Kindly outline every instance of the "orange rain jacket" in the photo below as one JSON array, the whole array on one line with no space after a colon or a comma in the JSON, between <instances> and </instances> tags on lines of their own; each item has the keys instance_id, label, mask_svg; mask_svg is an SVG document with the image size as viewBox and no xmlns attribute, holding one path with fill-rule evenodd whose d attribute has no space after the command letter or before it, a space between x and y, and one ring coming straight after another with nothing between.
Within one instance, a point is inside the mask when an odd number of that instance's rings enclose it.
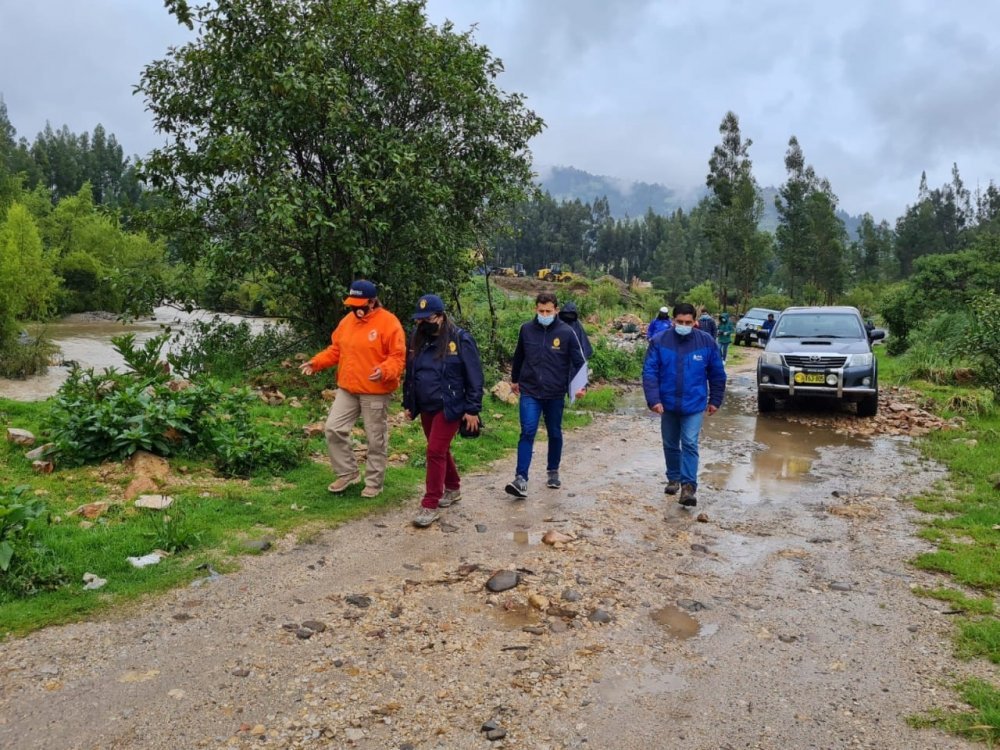
<instances>
[{"instance_id":1,"label":"orange rain jacket","mask_svg":"<svg viewBox=\"0 0 1000 750\"><path fill-rule=\"evenodd\" d=\"M398 386L405 366L406 346L405 335L400 322L392 313L383 308L377 308L360 320L352 313L346 314L331 335L331 345L313 357L310 362L315 372L338 365L337 385L352 394L391 394ZM375 368L381 368L383 376L379 381L368 380Z\"/></svg>"}]
</instances>

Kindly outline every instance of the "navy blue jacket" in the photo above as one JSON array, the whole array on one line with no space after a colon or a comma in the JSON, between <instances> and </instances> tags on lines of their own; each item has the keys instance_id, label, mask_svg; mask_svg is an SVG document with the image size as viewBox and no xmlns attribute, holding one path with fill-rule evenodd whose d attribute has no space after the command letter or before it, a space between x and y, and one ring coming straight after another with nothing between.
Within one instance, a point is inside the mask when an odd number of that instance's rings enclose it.
<instances>
[{"instance_id":1,"label":"navy blue jacket","mask_svg":"<svg viewBox=\"0 0 1000 750\"><path fill-rule=\"evenodd\" d=\"M661 403L665 412L687 415L704 411L709 404L719 407L722 403L726 384L726 374L718 347L714 339L702 330L694 329L688 336L682 336L672 328L660 334L650 342L643 368L643 387L647 405L651 407Z\"/></svg>"},{"instance_id":2,"label":"navy blue jacket","mask_svg":"<svg viewBox=\"0 0 1000 750\"><path fill-rule=\"evenodd\" d=\"M559 318L573 329L579 339L585 359L589 360L593 354L593 348L585 331L578 317L578 311L575 303L569 302L560 310Z\"/></svg>"},{"instance_id":3,"label":"navy blue jacket","mask_svg":"<svg viewBox=\"0 0 1000 750\"><path fill-rule=\"evenodd\" d=\"M717 325L714 319L711 315L705 314L698 318L698 323L699 329L710 335L713 339L717 339Z\"/></svg>"},{"instance_id":4,"label":"navy blue jacket","mask_svg":"<svg viewBox=\"0 0 1000 750\"><path fill-rule=\"evenodd\" d=\"M484 380L479 352L474 339L467 331L456 327L452 331L448 344L448 351L444 357L438 359L436 350L437 338L430 340L419 353L408 352L403 391L403 406L415 417L420 413L421 407L436 402L441 402L446 420L454 421L466 414L479 414L482 408Z\"/></svg>"},{"instance_id":5,"label":"navy blue jacket","mask_svg":"<svg viewBox=\"0 0 1000 750\"><path fill-rule=\"evenodd\" d=\"M537 399L552 399L563 398L568 392L571 379L586 363L579 340L571 327L557 318L551 325L544 327L535 318L521 326L512 364L511 380L520 386L522 392Z\"/></svg>"}]
</instances>

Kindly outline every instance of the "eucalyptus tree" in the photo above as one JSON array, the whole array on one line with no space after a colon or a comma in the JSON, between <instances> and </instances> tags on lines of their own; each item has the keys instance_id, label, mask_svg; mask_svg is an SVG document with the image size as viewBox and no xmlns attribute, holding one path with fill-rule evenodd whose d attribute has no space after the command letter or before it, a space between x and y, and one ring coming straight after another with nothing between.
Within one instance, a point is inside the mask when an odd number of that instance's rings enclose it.
<instances>
[{"instance_id":1,"label":"eucalyptus tree","mask_svg":"<svg viewBox=\"0 0 1000 750\"><path fill-rule=\"evenodd\" d=\"M763 202L759 188L753 176L749 151L752 141L748 138L743 140L737 115L730 110L724 117L719 129L722 139L720 144L715 146L709 161L709 173L705 180L710 191L705 231L711 246L711 255L721 306L725 307L728 300L730 286L739 291L745 304L764 270L770 253L770 243L758 236L758 224L763 213Z\"/></svg>"},{"instance_id":2,"label":"eucalyptus tree","mask_svg":"<svg viewBox=\"0 0 1000 750\"><path fill-rule=\"evenodd\" d=\"M429 24L422 0L215 0L204 5L166 0L167 9L198 32L195 41L176 47L144 68L138 88L167 144L153 151L143 163L143 176L166 197L161 223L188 258L202 262L219 274L267 274L299 322L321 337L340 315L339 303L353 277L376 279L389 306L407 306L420 293L440 289L468 273L481 232L530 192L531 170L528 141L544 127L519 94L503 92L496 83L503 64L467 32Z\"/></svg>"}]
</instances>

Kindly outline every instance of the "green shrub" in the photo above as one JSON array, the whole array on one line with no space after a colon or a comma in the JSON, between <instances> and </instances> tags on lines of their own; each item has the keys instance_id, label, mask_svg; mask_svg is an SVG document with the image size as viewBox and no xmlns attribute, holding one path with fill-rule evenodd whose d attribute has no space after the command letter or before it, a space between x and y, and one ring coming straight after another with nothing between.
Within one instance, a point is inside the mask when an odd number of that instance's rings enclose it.
<instances>
[{"instance_id":1,"label":"green shrub","mask_svg":"<svg viewBox=\"0 0 1000 750\"><path fill-rule=\"evenodd\" d=\"M971 324L963 330L953 332L959 339L959 351L974 363L978 380L1000 398L1000 296L991 291L977 296L970 306Z\"/></svg>"},{"instance_id":2,"label":"green shrub","mask_svg":"<svg viewBox=\"0 0 1000 750\"><path fill-rule=\"evenodd\" d=\"M968 363L963 362L962 342L967 340L973 321L971 314L963 309L955 312L940 313L927 320L911 331L908 338L908 348L899 360L902 379L910 380L919 379L941 384L954 384L954 369Z\"/></svg>"},{"instance_id":3,"label":"green shrub","mask_svg":"<svg viewBox=\"0 0 1000 750\"><path fill-rule=\"evenodd\" d=\"M591 381L607 381L634 380L641 377L643 362L646 350L646 346L639 346L631 350L611 346L605 338L599 338L593 342L594 353L588 363L590 371Z\"/></svg>"},{"instance_id":4,"label":"green shrub","mask_svg":"<svg viewBox=\"0 0 1000 750\"><path fill-rule=\"evenodd\" d=\"M115 339L116 348L136 371L122 374L111 370L100 374L75 367L54 398L47 420L52 441L56 444L61 464L76 465L109 459L121 460L142 449L162 456L181 454L212 457L222 475L245 476L266 471L279 471L298 464L305 452L302 436L283 436L268 432L268 427L252 420L251 408L259 399L247 388L226 390L219 382L210 379L181 387L175 384L158 364L163 337L158 337L141 349L136 349L132 338Z\"/></svg>"},{"instance_id":5,"label":"green shrub","mask_svg":"<svg viewBox=\"0 0 1000 750\"><path fill-rule=\"evenodd\" d=\"M713 314L719 311L718 295L711 281L706 280L687 291L679 302L686 302L694 305L696 309L704 308Z\"/></svg>"},{"instance_id":6,"label":"green shrub","mask_svg":"<svg viewBox=\"0 0 1000 750\"><path fill-rule=\"evenodd\" d=\"M9 490L0 491L0 602L15 597L30 595L40 590L56 588L64 581L64 574L50 550L37 540L37 530L39 526L49 523L49 515L46 507L40 500L24 498L29 486L23 485Z\"/></svg>"},{"instance_id":7,"label":"green shrub","mask_svg":"<svg viewBox=\"0 0 1000 750\"><path fill-rule=\"evenodd\" d=\"M267 363L287 356L303 345L303 340L294 336L287 328L268 325L260 333L254 333L247 321L227 322L216 316L209 320L194 322L189 331L180 331L175 336L175 350L167 356L167 360L176 371L188 377L204 374L222 378L228 378L260 367Z\"/></svg>"}]
</instances>

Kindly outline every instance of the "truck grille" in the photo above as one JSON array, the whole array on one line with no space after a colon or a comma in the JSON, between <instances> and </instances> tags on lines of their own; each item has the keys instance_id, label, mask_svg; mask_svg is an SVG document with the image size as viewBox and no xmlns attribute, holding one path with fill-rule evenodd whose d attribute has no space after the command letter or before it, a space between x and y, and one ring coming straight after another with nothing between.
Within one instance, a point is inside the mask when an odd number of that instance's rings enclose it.
<instances>
[{"instance_id":1,"label":"truck grille","mask_svg":"<svg viewBox=\"0 0 1000 750\"><path fill-rule=\"evenodd\" d=\"M839 368L844 366L847 360L846 356L840 355L798 354L792 355L783 355L786 365L794 367L816 369Z\"/></svg>"}]
</instances>

